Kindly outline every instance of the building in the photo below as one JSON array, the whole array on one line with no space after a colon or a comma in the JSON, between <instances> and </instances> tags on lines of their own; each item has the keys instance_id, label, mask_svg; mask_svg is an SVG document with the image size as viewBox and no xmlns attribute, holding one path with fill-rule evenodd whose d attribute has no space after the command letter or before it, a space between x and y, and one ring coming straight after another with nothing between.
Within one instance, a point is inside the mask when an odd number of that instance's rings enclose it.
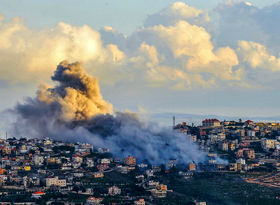
<instances>
[{"instance_id":1,"label":"building","mask_svg":"<svg viewBox=\"0 0 280 205\"><path fill-rule=\"evenodd\" d=\"M237 163L230 163L229 166L229 170L232 171L237 171Z\"/></svg>"},{"instance_id":2,"label":"building","mask_svg":"<svg viewBox=\"0 0 280 205\"><path fill-rule=\"evenodd\" d=\"M248 130L247 132L247 136L251 137L255 137L256 133L255 135L256 132L253 130Z\"/></svg>"},{"instance_id":3,"label":"building","mask_svg":"<svg viewBox=\"0 0 280 205\"><path fill-rule=\"evenodd\" d=\"M267 150L272 149L276 148L275 147L275 140L262 138L261 141L261 145L263 149L267 151Z\"/></svg>"},{"instance_id":4,"label":"building","mask_svg":"<svg viewBox=\"0 0 280 205\"><path fill-rule=\"evenodd\" d=\"M254 149L245 149L243 153L244 153L244 157L248 159L255 159L255 153Z\"/></svg>"},{"instance_id":5,"label":"building","mask_svg":"<svg viewBox=\"0 0 280 205\"><path fill-rule=\"evenodd\" d=\"M199 132L200 137L201 136L205 136L207 134L206 131L201 129Z\"/></svg>"},{"instance_id":6,"label":"building","mask_svg":"<svg viewBox=\"0 0 280 205\"><path fill-rule=\"evenodd\" d=\"M38 199L45 195L45 192L39 191L32 193L32 198Z\"/></svg>"},{"instance_id":7,"label":"building","mask_svg":"<svg viewBox=\"0 0 280 205\"><path fill-rule=\"evenodd\" d=\"M139 201L134 201L134 204L137 205L145 205L145 200L141 198L142 199L137 200Z\"/></svg>"},{"instance_id":8,"label":"building","mask_svg":"<svg viewBox=\"0 0 280 205\"><path fill-rule=\"evenodd\" d=\"M240 157L237 161L236 159L237 164L240 164L245 165L246 163L245 159L241 158Z\"/></svg>"},{"instance_id":9,"label":"building","mask_svg":"<svg viewBox=\"0 0 280 205\"><path fill-rule=\"evenodd\" d=\"M216 119L204 119L206 120L202 121L202 126L205 127L215 127L220 126L220 121Z\"/></svg>"},{"instance_id":10,"label":"building","mask_svg":"<svg viewBox=\"0 0 280 205\"><path fill-rule=\"evenodd\" d=\"M195 171L196 169L196 164L194 163L189 163L188 169L190 170L188 171Z\"/></svg>"},{"instance_id":11,"label":"building","mask_svg":"<svg viewBox=\"0 0 280 205\"><path fill-rule=\"evenodd\" d=\"M25 188L30 187L36 186L40 186L40 180L39 176L35 176L35 175L33 176L24 176L23 179L23 184Z\"/></svg>"},{"instance_id":12,"label":"building","mask_svg":"<svg viewBox=\"0 0 280 205\"><path fill-rule=\"evenodd\" d=\"M24 171L31 171L31 166L24 166Z\"/></svg>"},{"instance_id":13,"label":"building","mask_svg":"<svg viewBox=\"0 0 280 205\"><path fill-rule=\"evenodd\" d=\"M126 165L131 166L135 166L136 164L136 157L129 156L127 157L126 157L124 162L125 162Z\"/></svg>"},{"instance_id":14,"label":"building","mask_svg":"<svg viewBox=\"0 0 280 205\"><path fill-rule=\"evenodd\" d=\"M148 182L148 186L150 189L154 189L160 185L159 182L154 181L150 181Z\"/></svg>"},{"instance_id":15,"label":"building","mask_svg":"<svg viewBox=\"0 0 280 205\"><path fill-rule=\"evenodd\" d=\"M54 157L51 157L47 159L47 163L50 164L55 164L56 161Z\"/></svg>"},{"instance_id":16,"label":"building","mask_svg":"<svg viewBox=\"0 0 280 205\"><path fill-rule=\"evenodd\" d=\"M106 158L102 158L104 159L101 159L101 164L110 164L111 162L111 160Z\"/></svg>"},{"instance_id":17,"label":"building","mask_svg":"<svg viewBox=\"0 0 280 205\"><path fill-rule=\"evenodd\" d=\"M6 169L0 168L0 175L3 175L6 171Z\"/></svg>"},{"instance_id":18,"label":"building","mask_svg":"<svg viewBox=\"0 0 280 205\"><path fill-rule=\"evenodd\" d=\"M228 151L229 147L229 145L227 141L222 141L224 142L220 142L219 145L219 149L223 151Z\"/></svg>"},{"instance_id":19,"label":"building","mask_svg":"<svg viewBox=\"0 0 280 205\"><path fill-rule=\"evenodd\" d=\"M232 143L229 144L229 147L231 151L235 150L236 148L236 144L232 142Z\"/></svg>"},{"instance_id":20,"label":"building","mask_svg":"<svg viewBox=\"0 0 280 205\"><path fill-rule=\"evenodd\" d=\"M112 186L114 187L109 187L108 192L108 194L112 196L119 195L121 194L121 189L116 186Z\"/></svg>"},{"instance_id":21,"label":"building","mask_svg":"<svg viewBox=\"0 0 280 205\"><path fill-rule=\"evenodd\" d=\"M61 187L65 187L66 185L66 179L59 179L57 176L53 178L52 177L46 178L46 187L55 186Z\"/></svg>"},{"instance_id":22,"label":"building","mask_svg":"<svg viewBox=\"0 0 280 205\"><path fill-rule=\"evenodd\" d=\"M165 198L167 194L167 191L166 190L152 189L151 192L152 196L156 198Z\"/></svg>"},{"instance_id":23,"label":"building","mask_svg":"<svg viewBox=\"0 0 280 205\"><path fill-rule=\"evenodd\" d=\"M96 198L92 196L90 196L87 200L86 205L99 205L103 200L103 198Z\"/></svg>"},{"instance_id":24,"label":"building","mask_svg":"<svg viewBox=\"0 0 280 205\"><path fill-rule=\"evenodd\" d=\"M151 191L152 196L156 198L165 198L167 194L167 185L161 184L160 185L157 181L155 188L154 187Z\"/></svg>"},{"instance_id":25,"label":"building","mask_svg":"<svg viewBox=\"0 0 280 205\"><path fill-rule=\"evenodd\" d=\"M160 184L157 186L157 190L166 191L167 191L167 185L161 184Z\"/></svg>"},{"instance_id":26,"label":"building","mask_svg":"<svg viewBox=\"0 0 280 205\"><path fill-rule=\"evenodd\" d=\"M243 158L243 157L247 159L255 159L255 153L254 149L242 148L244 149L239 149L236 153L236 157L239 158Z\"/></svg>"},{"instance_id":27,"label":"building","mask_svg":"<svg viewBox=\"0 0 280 205\"><path fill-rule=\"evenodd\" d=\"M94 167L94 163L93 159L89 158L88 157L86 161L87 167Z\"/></svg>"},{"instance_id":28,"label":"building","mask_svg":"<svg viewBox=\"0 0 280 205\"><path fill-rule=\"evenodd\" d=\"M33 158L34 164L37 166L42 166L44 162L44 157L43 156L35 155Z\"/></svg>"},{"instance_id":29,"label":"building","mask_svg":"<svg viewBox=\"0 0 280 205\"><path fill-rule=\"evenodd\" d=\"M219 133L218 136L218 140L221 141L226 139L226 134L224 133Z\"/></svg>"},{"instance_id":30,"label":"building","mask_svg":"<svg viewBox=\"0 0 280 205\"><path fill-rule=\"evenodd\" d=\"M195 205L206 205L206 202L203 202L195 201Z\"/></svg>"},{"instance_id":31,"label":"building","mask_svg":"<svg viewBox=\"0 0 280 205\"><path fill-rule=\"evenodd\" d=\"M78 155L74 155L73 157L73 161L76 163L82 163L83 162L83 158Z\"/></svg>"},{"instance_id":32,"label":"building","mask_svg":"<svg viewBox=\"0 0 280 205\"><path fill-rule=\"evenodd\" d=\"M246 120L248 121L245 121L245 126L248 126L254 124L254 122L250 120Z\"/></svg>"},{"instance_id":33,"label":"building","mask_svg":"<svg viewBox=\"0 0 280 205\"><path fill-rule=\"evenodd\" d=\"M96 172L93 174L94 178L103 178L104 176L105 175L101 172Z\"/></svg>"},{"instance_id":34,"label":"building","mask_svg":"<svg viewBox=\"0 0 280 205\"><path fill-rule=\"evenodd\" d=\"M198 141L197 140L197 135L190 135L190 139L194 142Z\"/></svg>"},{"instance_id":35,"label":"building","mask_svg":"<svg viewBox=\"0 0 280 205\"><path fill-rule=\"evenodd\" d=\"M108 164L100 164L96 166L98 167L97 168L99 172L102 172L110 167L109 166Z\"/></svg>"}]
</instances>

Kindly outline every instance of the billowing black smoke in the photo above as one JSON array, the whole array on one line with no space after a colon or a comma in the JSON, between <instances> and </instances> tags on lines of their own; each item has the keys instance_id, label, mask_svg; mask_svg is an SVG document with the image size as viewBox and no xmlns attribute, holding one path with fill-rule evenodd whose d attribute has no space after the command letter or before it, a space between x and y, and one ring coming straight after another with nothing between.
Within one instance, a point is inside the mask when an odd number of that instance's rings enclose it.
<instances>
[{"instance_id":1,"label":"billowing black smoke","mask_svg":"<svg viewBox=\"0 0 280 205\"><path fill-rule=\"evenodd\" d=\"M27 135L31 137L45 136L60 140L87 142L91 143L97 147L108 147L114 155L120 157L124 157L130 155L136 156L138 160L142 161L147 160L152 163L164 163L171 158L176 158L182 163L192 162L190 161L201 162L205 160L206 154L198 149L184 134L177 134L166 128L160 128L157 124L141 121L136 114L119 112L112 114L112 105L104 100L100 93L98 83L96 79L88 75L79 63L70 64L65 61L59 64L52 78L57 84L55 87L47 86L42 86L37 93L37 98L29 98L22 104L18 104L13 111L17 117L14 129L17 135Z\"/></svg>"}]
</instances>

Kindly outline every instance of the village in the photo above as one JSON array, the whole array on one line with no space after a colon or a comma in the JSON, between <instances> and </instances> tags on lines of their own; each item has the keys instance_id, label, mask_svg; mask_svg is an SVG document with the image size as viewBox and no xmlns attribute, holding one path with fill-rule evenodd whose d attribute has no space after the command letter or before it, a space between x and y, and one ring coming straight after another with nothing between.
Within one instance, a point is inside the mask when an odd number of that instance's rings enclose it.
<instances>
[{"instance_id":1,"label":"village","mask_svg":"<svg viewBox=\"0 0 280 205\"><path fill-rule=\"evenodd\" d=\"M128 204L144 205L149 204L173 204L169 200L176 196L179 192L176 186L172 186L172 180L178 180L183 183L191 183L198 179L202 179L205 174L217 174L234 178L237 174L244 184L258 185L276 189L280 188L279 164L280 136L280 125L276 123L255 123L249 120L245 121L220 121L216 119L205 119L200 126L189 125L185 122L173 126L173 131L184 135L200 147L201 151L207 153L207 157L205 163L187 162L183 164L176 159L170 159L164 164L153 164L138 161L135 156L127 156L123 158L117 158L111 154L109 148L102 148L86 143L74 143L57 141L47 138L28 139L24 138L8 138L0 140L0 204ZM189 197L185 204L194 204L198 205L215 204L207 201L207 198L197 198L189 193ZM273 200L278 200L279 196L273 190L269 196Z\"/></svg>"}]
</instances>

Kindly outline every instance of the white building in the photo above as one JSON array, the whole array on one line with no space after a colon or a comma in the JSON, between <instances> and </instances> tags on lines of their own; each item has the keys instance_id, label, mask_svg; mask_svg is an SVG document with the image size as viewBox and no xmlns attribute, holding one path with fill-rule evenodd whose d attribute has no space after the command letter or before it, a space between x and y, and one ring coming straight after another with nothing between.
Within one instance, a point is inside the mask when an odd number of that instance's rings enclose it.
<instances>
[{"instance_id":1,"label":"white building","mask_svg":"<svg viewBox=\"0 0 280 205\"><path fill-rule=\"evenodd\" d=\"M145 205L145 200L143 199L139 199L138 201L134 201L134 204L137 205Z\"/></svg>"},{"instance_id":2,"label":"white building","mask_svg":"<svg viewBox=\"0 0 280 205\"><path fill-rule=\"evenodd\" d=\"M87 201L86 205L96 205L100 204L103 200L102 198L96 198L92 196L90 196L87 200Z\"/></svg>"},{"instance_id":3,"label":"white building","mask_svg":"<svg viewBox=\"0 0 280 205\"><path fill-rule=\"evenodd\" d=\"M118 195L122 194L121 193L121 189L116 186L112 186L114 187L109 187L108 192L108 194L113 196Z\"/></svg>"},{"instance_id":4,"label":"white building","mask_svg":"<svg viewBox=\"0 0 280 205\"><path fill-rule=\"evenodd\" d=\"M35 155L33 158L34 164L37 166L42 166L44 162L44 157L43 156Z\"/></svg>"},{"instance_id":5,"label":"white building","mask_svg":"<svg viewBox=\"0 0 280 205\"><path fill-rule=\"evenodd\" d=\"M261 141L261 145L264 150L274 149L275 147L275 140L262 138Z\"/></svg>"},{"instance_id":6,"label":"white building","mask_svg":"<svg viewBox=\"0 0 280 205\"><path fill-rule=\"evenodd\" d=\"M59 179L57 176L53 178L46 178L46 187L55 186L61 187L65 187L66 185L66 179Z\"/></svg>"}]
</instances>

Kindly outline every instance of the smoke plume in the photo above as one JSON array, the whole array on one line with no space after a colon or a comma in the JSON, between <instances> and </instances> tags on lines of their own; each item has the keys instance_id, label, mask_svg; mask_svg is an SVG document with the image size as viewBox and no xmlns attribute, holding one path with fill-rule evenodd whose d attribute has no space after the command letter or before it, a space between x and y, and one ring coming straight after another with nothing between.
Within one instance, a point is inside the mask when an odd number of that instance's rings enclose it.
<instances>
[{"instance_id":1,"label":"smoke plume","mask_svg":"<svg viewBox=\"0 0 280 205\"><path fill-rule=\"evenodd\" d=\"M191 161L200 162L204 161L206 154L198 149L184 134L177 134L166 128L160 128L157 124L141 121L136 114L130 113L112 112L112 105L104 100L100 92L97 79L87 74L79 62L70 64L64 60L58 66L51 79L58 84L53 87L46 85L40 87L35 98L27 98L25 102L17 105L13 112L17 115L17 120L14 127L17 135L27 135L31 137L45 136L59 140L88 142L97 147L108 147L114 155L118 157L124 157L128 155L136 156L139 161L147 160L151 163L164 163L171 158L177 158L181 163L186 163Z\"/></svg>"}]
</instances>

